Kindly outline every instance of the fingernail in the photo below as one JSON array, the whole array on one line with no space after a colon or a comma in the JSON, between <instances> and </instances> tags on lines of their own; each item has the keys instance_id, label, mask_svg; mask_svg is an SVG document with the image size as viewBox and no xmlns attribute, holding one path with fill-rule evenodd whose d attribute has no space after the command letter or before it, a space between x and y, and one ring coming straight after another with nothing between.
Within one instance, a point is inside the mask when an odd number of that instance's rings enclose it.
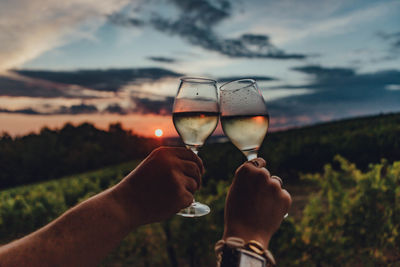
<instances>
[{"instance_id":1,"label":"fingernail","mask_svg":"<svg viewBox=\"0 0 400 267\"><path fill-rule=\"evenodd\" d=\"M250 161L252 163L257 167L259 167L259 165L258 161L254 160Z\"/></svg>"},{"instance_id":2,"label":"fingernail","mask_svg":"<svg viewBox=\"0 0 400 267\"><path fill-rule=\"evenodd\" d=\"M281 185L282 188L283 186L283 181L280 177L273 175L275 176L271 176L272 179L274 179L278 180Z\"/></svg>"}]
</instances>

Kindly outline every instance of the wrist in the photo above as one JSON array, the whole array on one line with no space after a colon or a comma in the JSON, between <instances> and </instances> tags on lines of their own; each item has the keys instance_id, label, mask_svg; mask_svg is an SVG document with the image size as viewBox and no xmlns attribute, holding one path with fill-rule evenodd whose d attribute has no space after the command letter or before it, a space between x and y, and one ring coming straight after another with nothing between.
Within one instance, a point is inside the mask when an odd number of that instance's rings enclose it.
<instances>
[{"instance_id":1,"label":"wrist","mask_svg":"<svg viewBox=\"0 0 400 267\"><path fill-rule=\"evenodd\" d=\"M252 240L254 240L262 244L265 249L268 249L269 244L272 234L262 231L253 231L249 229L245 229L242 227L225 227L224 232L222 239L225 240L230 237L237 237L243 239L245 243L247 243Z\"/></svg>"},{"instance_id":2,"label":"wrist","mask_svg":"<svg viewBox=\"0 0 400 267\"><path fill-rule=\"evenodd\" d=\"M130 231L146 223L142 222L140 212L139 208L132 204L132 202L129 197L128 192L125 192L124 187L120 185L122 184L118 184L113 187L109 189L109 193L111 200L115 203L115 207L117 211L119 220L123 226Z\"/></svg>"}]
</instances>

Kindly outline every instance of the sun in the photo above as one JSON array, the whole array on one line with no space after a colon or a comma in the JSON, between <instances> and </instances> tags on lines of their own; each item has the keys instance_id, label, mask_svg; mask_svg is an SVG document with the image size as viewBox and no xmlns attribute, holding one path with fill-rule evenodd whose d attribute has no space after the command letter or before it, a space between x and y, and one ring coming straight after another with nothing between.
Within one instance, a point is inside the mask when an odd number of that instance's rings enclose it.
<instances>
[{"instance_id":1,"label":"sun","mask_svg":"<svg viewBox=\"0 0 400 267\"><path fill-rule=\"evenodd\" d=\"M154 133L156 137L161 137L163 135L163 131L160 129L156 129Z\"/></svg>"}]
</instances>

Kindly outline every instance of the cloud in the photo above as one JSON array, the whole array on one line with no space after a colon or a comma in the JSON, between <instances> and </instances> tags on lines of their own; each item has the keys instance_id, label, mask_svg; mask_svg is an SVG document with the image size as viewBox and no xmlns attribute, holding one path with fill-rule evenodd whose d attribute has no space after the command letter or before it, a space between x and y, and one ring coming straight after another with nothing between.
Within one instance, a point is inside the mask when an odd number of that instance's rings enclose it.
<instances>
[{"instance_id":1,"label":"cloud","mask_svg":"<svg viewBox=\"0 0 400 267\"><path fill-rule=\"evenodd\" d=\"M170 20L160 17L152 17L151 24L158 30L173 35L178 35L193 45L199 46L207 50L214 51L233 58L262 58L285 59L302 59L306 58L306 55L300 54L288 54L274 46L267 35L246 33L236 38L221 38L208 26L199 24L191 18L183 17L177 20Z\"/></svg>"},{"instance_id":2,"label":"cloud","mask_svg":"<svg viewBox=\"0 0 400 267\"><path fill-rule=\"evenodd\" d=\"M141 98L134 96L130 97L135 104L133 111L134 112L144 114L154 114L167 115L171 114L172 106L174 101L174 97L167 97L159 99L145 98Z\"/></svg>"},{"instance_id":3,"label":"cloud","mask_svg":"<svg viewBox=\"0 0 400 267\"><path fill-rule=\"evenodd\" d=\"M148 57L149 60L157 62L166 63L173 63L178 62L175 59L166 57Z\"/></svg>"},{"instance_id":4,"label":"cloud","mask_svg":"<svg viewBox=\"0 0 400 267\"><path fill-rule=\"evenodd\" d=\"M39 97L48 98L63 97L68 98L81 97L85 97L85 96L73 90L71 90L65 85L60 85L43 81L39 81L32 79L20 79L20 77L11 76L11 77L4 76L0 76L0 96L18 96Z\"/></svg>"},{"instance_id":5,"label":"cloud","mask_svg":"<svg viewBox=\"0 0 400 267\"><path fill-rule=\"evenodd\" d=\"M180 74L166 69L156 68L140 68L134 69L84 70L72 71L18 70L7 74L9 76L0 76L0 113L15 113L35 115L54 115L67 114L74 115L78 114L109 113L122 115L135 113L146 114L157 114L168 115L173 102L173 97L169 97L171 89L171 80L174 80L173 87L177 86L175 80ZM151 92L152 88L157 90Z\"/></svg>"},{"instance_id":6,"label":"cloud","mask_svg":"<svg viewBox=\"0 0 400 267\"><path fill-rule=\"evenodd\" d=\"M396 32L392 32L388 33L388 32L381 31L377 33L378 38L379 37L390 46L389 47L387 51L387 55L384 56L375 60L375 62L396 60L400 55L400 31Z\"/></svg>"},{"instance_id":7,"label":"cloud","mask_svg":"<svg viewBox=\"0 0 400 267\"><path fill-rule=\"evenodd\" d=\"M107 17L109 22L113 23L111 24L122 26L129 27L131 26L140 27L145 25L145 22L142 20L137 18L131 17L128 18L120 16L118 13L114 13L116 14L112 14Z\"/></svg>"},{"instance_id":8,"label":"cloud","mask_svg":"<svg viewBox=\"0 0 400 267\"><path fill-rule=\"evenodd\" d=\"M60 107L56 110L52 112L43 112L36 110L38 109L31 108L19 109L13 110L0 108L0 113L12 113L16 114L35 115L51 115L70 114L74 115L81 114L90 114L97 113L98 111L97 107L93 105L80 104L78 105L73 105L68 107L66 106L62 106Z\"/></svg>"},{"instance_id":9,"label":"cloud","mask_svg":"<svg viewBox=\"0 0 400 267\"><path fill-rule=\"evenodd\" d=\"M0 108L0 113L8 113L19 114L32 115L36 115L40 114L40 113L31 108L23 109L12 110Z\"/></svg>"},{"instance_id":10,"label":"cloud","mask_svg":"<svg viewBox=\"0 0 400 267\"><path fill-rule=\"evenodd\" d=\"M307 66L295 67L291 69L293 70L311 75L312 75L316 82L315 84L309 84L308 86L313 88L316 87L320 87L325 88L320 84L325 84L329 87L328 83L332 81L336 81L335 84L341 79L355 77L355 70L350 68L331 68L323 67L316 65L309 65Z\"/></svg>"},{"instance_id":11,"label":"cloud","mask_svg":"<svg viewBox=\"0 0 400 267\"><path fill-rule=\"evenodd\" d=\"M230 2L224 0L214 1L201 0L197 1L171 0L166 3L172 3L177 10L178 14L174 14L171 18L161 15L159 11L153 9L150 14L141 15L146 18L149 17L151 19L137 18L138 14L130 15L125 13L113 14L111 17L110 22L117 25L141 27L149 26L161 32L171 35L175 35L184 39L189 43L207 50L217 52L223 55L234 58L262 58L285 59L305 59L308 55L293 53L287 53L272 44L268 35L263 34L245 33L235 38L223 38L220 34L216 33L215 28L220 22L230 17L232 10L232 6Z\"/></svg>"},{"instance_id":12,"label":"cloud","mask_svg":"<svg viewBox=\"0 0 400 267\"><path fill-rule=\"evenodd\" d=\"M131 1L127 0L112 0L108 1L82 0L59 1L47 0L3 0L0 4L0 71L2 71L16 67L36 57L46 51L77 39L88 38L93 38L92 33L105 22L105 16L113 13L119 10Z\"/></svg>"},{"instance_id":13,"label":"cloud","mask_svg":"<svg viewBox=\"0 0 400 267\"><path fill-rule=\"evenodd\" d=\"M222 83L236 80L245 79L253 79L257 81L273 81L278 80L278 79L274 77L264 76L260 76L249 75L245 76L237 76L223 77L217 78L218 82Z\"/></svg>"},{"instance_id":14,"label":"cloud","mask_svg":"<svg viewBox=\"0 0 400 267\"><path fill-rule=\"evenodd\" d=\"M63 115L94 114L96 113L105 114L103 113L124 115L131 114L147 114L166 115L170 115L172 107L174 101L174 97L157 97L153 95L152 97L145 97L131 96L130 100L131 102L129 107L124 107L118 103L111 103L102 109L94 104L87 104L83 103L69 106L63 105L58 106L52 105L46 108L42 106L28 107L18 109L2 108L0 106L0 113L26 114L27 115Z\"/></svg>"},{"instance_id":15,"label":"cloud","mask_svg":"<svg viewBox=\"0 0 400 267\"><path fill-rule=\"evenodd\" d=\"M159 17L153 19L151 22L154 27L160 31L168 33L172 35L177 35L185 39L193 45L196 45L208 50L217 52L223 55L234 58L261 58L284 59L302 59L306 58L306 55L300 54L288 54L274 46L270 41L268 35L255 34L247 33L242 35L237 38L228 38L224 39L219 37L209 28L200 26L190 19L182 19L174 21L170 21L163 18Z\"/></svg>"},{"instance_id":16,"label":"cloud","mask_svg":"<svg viewBox=\"0 0 400 267\"><path fill-rule=\"evenodd\" d=\"M49 84L54 86L56 82L59 87L69 85L80 86L94 90L108 92L117 92L126 84L135 82L138 83L146 81L156 81L164 78L171 77L175 78L183 75L170 70L159 68L133 68L131 69L116 69L94 70L60 71L34 70L14 70L20 75L42 81L53 82ZM50 88L47 90L42 86L32 87L30 83L24 83L21 81L4 78L0 80L0 95L25 96L42 96L46 97L69 96L68 93L57 88Z\"/></svg>"},{"instance_id":17,"label":"cloud","mask_svg":"<svg viewBox=\"0 0 400 267\"><path fill-rule=\"evenodd\" d=\"M104 111L107 113L116 114L124 115L128 114L129 111L123 108L118 104L117 103L113 103L113 104L108 105Z\"/></svg>"},{"instance_id":18,"label":"cloud","mask_svg":"<svg viewBox=\"0 0 400 267\"><path fill-rule=\"evenodd\" d=\"M390 84L385 87L387 90L397 91L395 90L400 90L400 84Z\"/></svg>"},{"instance_id":19,"label":"cloud","mask_svg":"<svg viewBox=\"0 0 400 267\"><path fill-rule=\"evenodd\" d=\"M272 3L262 5L260 0L259 5L252 5L249 9L247 20L253 20L253 25L249 28L256 32L268 31L269 34L274 37L274 41L278 46L288 44L302 40L309 40L313 38L325 38L328 36L337 36L352 32L356 33L361 28L385 16L392 15L397 16L396 12L399 6L399 1L367 1L357 0L353 1L339 0L335 1L329 0L304 0L300 1L292 0L276 1Z\"/></svg>"},{"instance_id":20,"label":"cloud","mask_svg":"<svg viewBox=\"0 0 400 267\"><path fill-rule=\"evenodd\" d=\"M395 32L389 33L381 31L382 32L378 32L377 35L384 40L389 42L392 48L395 49L400 49L400 30L399 32Z\"/></svg>"},{"instance_id":21,"label":"cloud","mask_svg":"<svg viewBox=\"0 0 400 267\"><path fill-rule=\"evenodd\" d=\"M355 98L360 100L365 99L369 99L373 96L379 97L382 92L384 92L387 85L400 83L400 70L387 70L370 73L356 73L355 69L347 68L330 68L314 65L305 66L292 68L293 70L311 75L313 78L313 82L308 84L297 86L300 87L317 89L319 91L330 91L338 95L342 95L346 97L346 99L351 99Z\"/></svg>"},{"instance_id":22,"label":"cloud","mask_svg":"<svg viewBox=\"0 0 400 267\"><path fill-rule=\"evenodd\" d=\"M356 116L386 112L396 111L400 110L400 90L388 90L388 86L395 84L400 84L400 70L389 70L367 73L357 73L354 69L348 68L331 68L314 65L307 65L293 68L294 71L303 73L309 75L311 79L309 83L293 86L288 85L280 87L296 91L296 90L308 88L313 90L311 93L300 95L281 98L274 101L270 101L268 105L271 115L276 121L275 127L281 127L297 125L303 125L308 117L309 122L307 124L321 121L344 118L351 116Z\"/></svg>"},{"instance_id":23,"label":"cloud","mask_svg":"<svg viewBox=\"0 0 400 267\"><path fill-rule=\"evenodd\" d=\"M83 104L77 105L73 105L69 107L63 106L59 108L60 109L56 111L52 114L75 114L73 115L80 114L88 114L97 113L98 111L97 107L93 105L88 105L81 103Z\"/></svg>"},{"instance_id":24,"label":"cloud","mask_svg":"<svg viewBox=\"0 0 400 267\"><path fill-rule=\"evenodd\" d=\"M175 4L175 6L179 8L184 15L195 19L206 25L210 26L215 24L230 16L232 6L230 2L226 0L209 1L205 0L192 1L180 0L170 0L171 3Z\"/></svg>"}]
</instances>

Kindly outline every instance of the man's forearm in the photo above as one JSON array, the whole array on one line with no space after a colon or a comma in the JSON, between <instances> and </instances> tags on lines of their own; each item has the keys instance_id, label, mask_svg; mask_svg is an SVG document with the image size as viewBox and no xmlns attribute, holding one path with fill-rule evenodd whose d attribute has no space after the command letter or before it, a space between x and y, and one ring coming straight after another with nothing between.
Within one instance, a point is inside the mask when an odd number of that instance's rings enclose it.
<instances>
[{"instance_id":1,"label":"man's forearm","mask_svg":"<svg viewBox=\"0 0 400 267\"><path fill-rule=\"evenodd\" d=\"M85 201L71 209L54 221L33 233L0 248L0 266L92 266L98 264L123 238L128 233L133 229L132 223L130 223L125 210L121 208L114 196L114 190L112 188Z\"/></svg>"}]
</instances>

